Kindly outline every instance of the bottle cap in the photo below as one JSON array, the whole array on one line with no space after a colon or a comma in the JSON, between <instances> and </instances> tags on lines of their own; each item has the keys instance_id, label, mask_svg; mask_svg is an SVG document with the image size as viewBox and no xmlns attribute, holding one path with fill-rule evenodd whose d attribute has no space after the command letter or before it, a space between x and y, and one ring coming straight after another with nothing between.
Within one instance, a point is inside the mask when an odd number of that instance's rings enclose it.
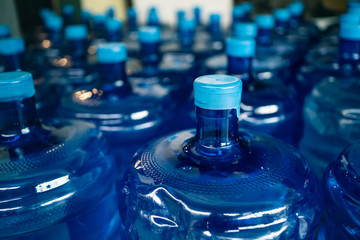
<instances>
[{"instance_id":1,"label":"bottle cap","mask_svg":"<svg viewBox=\"0 0 360 240\"><path fill-rule=\"evenodd\" d=\"M47 29L54 30L61 30L63 26L63 19L61 17L54 15L55 16L51 16L47 17L47 19L45 23Z\"/></svg>"},{"instance_id":2,"label":"bottle cap","mask_svg":"<svg viewBox=\"0 0 360 240\"><path fill-rule=\"evenodd\" d=\"M81 13L81 18L84 19L82 20L87 19L91 18L92 14L90 10L82 10Z\"/></svg>"},{"instance_id":3,"label":"bottle cap","mask_svg":"<svg viewBox=\"0 0 360 240\"><path fill-rule=\"evenodd\" d=\"M196 24L195 19L183 18L180 23L180 29L183 30L194 30L196 28Z\"/></svg>"},{"instance_id":4,"label":"bottle cap","mask_svg":"<svg viewBox=\"0 0 360 240\"><path fill-rule=\"evenodd\" d=\"M354 40L359 41L360 39L360 24L341 24L340 27L340 37L344 39L350 40Z\"/></svg>"},{"instance_id":5,"label":"bottle cap","mask_svg":"<svg viewBox=\"0 0 360 240\"><path fill-rule=\"evenodd\" d=\"M184 18L185 16L185 11L183 10L178 10L177 12L177 16L178 20L180 20Z\"/></svg>"},{"instance_id":6,"label":"bottle cap","mask_svg":"<svg viewBox=\"0 0 360 240\"><path fill-rule=\"evenodd\" d=\"M111 6L107 9L106 16L112 18L115 16L115 8L112 6Z\"/></svg>"},{"instance_id":7,"label":"bottle cap","mask_svg":"<svg viewBox=\"0 0 360 240\"><path fill-rule=\"evenodd\" d=\"M246 13L251 13L253 9L253 7L252 3L248 2L243 2L239 5L242 6Z\"/></svg>"},{"instance_id":8,"label":"bottle cap","mask_svg":"<svg viewBox=\"0 0 360 240\"><path fill-rule=\"evenodd\" d=\"M141 27L138 32L138 38L140 42L149 43L155 43L160 41L160 29L157 27L152 27L148 26L150 27Z\"/></svg>"},{"instance_id":9,"label":"bottle cap","mask_svg":"<svg viewBox=\"0 0 360 240\"><path fill-rule=\"evenodd\" d=\"M56 16L54 12L51 10L47 8L43 8L39 10L39 16L41 17L43 21L47 19L47 17L52 16Z\"/></svg>"},{"instance_id":10,"label":"bottle cap","mask_svg":"<svg viewBox=\"0 0 360 240\"><path fill-rule=\"evenodd\" d=\"M274 17L270 15L264 14L260 14L262 15L257 15L255 18L255 22L258 27L258 28L271 29L273 28L275 24Z\"/></svg>"},{"instance_id":11,"label":"bottle cap","mask_svg":"<svg viewBox=\"0 0 360 240\"><path fill-rule=\"evenodd\" d=\"M254 39L242 39L230 38L226 40L226 53L228 56L237 57L250 57L254 56L256 44Z\"/></svg>"},{"instance_id":12,"label":"bottle cap","mask_svg":"<svg viewBox=\"0 0 360 240\"><path fill-rule=\"evenodd\" d=\"M87 31L87 27L84 25L70 25L72 26L67 26L65 29L65 38L69 40L77 40L86 39L87 37L88 32Z\"/></svg>"},{"instance_id":13,"label":"bottle cap","mask_svg":"<svg viewBox=\"0 0 360 240\"><path fill-rule=\"evenodd\" d=\"M234 27L234 36L238 38L255 38L257 35L257 26L253 23L236 23Z\"/></svg>"},{"instance_id":14,"label":"bottle cap","mask_svg":"<svg viewBox=\"0 0 360 240\"><path fill-rule=\"evenodd\" d=\"M116 63L124 61L127 59L127 50L125 44L119 42L117 43L107 43L99 44L98 48L97 49L97 54L98 62L101 63Z\"/></svg>"},{"instance_id":15,"label":"bottle cap","mask_svg":"<svg viewBox=\"0 0 360 240\"><path fill-rule=\"evenodd\" d=\"M106 21L106 27L107 31L111 32L121 30L123 25L122 21L119 20L114 18L108 18Z\"/></svg>"},{"instance_id":16,"label":"bottle cap","mask_svg":"<svg viewBox=\"0 0 360 240\"><path fill-rule=\"evenodd\" d=\"M295 2L290 3L287 8L290 11L291 15L296 16L301 16L303 13L305 8L305 4L301 1L293 1Z\"/></svg>"},{"instance_id":17,"label":"bottle cap","mask_svg":"<svg viewBox=\"0 0 360 240\"><path fill-rule=\"evenodd\" d=\"M129 18L132 17L136 17L136 10L132 7L130 7L127 11L127 13Z\"/></svg>"},{"instance_id":18,"label":"bottle cap","mask_svg":"<svg viewBox=\"0 0 360 240\"><path fill-rule=\"evenodd\" d=\"M104 24L106 19L107 18L103 15L99 14L97 16L96 14L93 18L95 24Z\"/></svg>"},{"instance_id":19,"label":"bottle cap","mask_svg":"<svg viewBox=\"0 0 360 240\"><path fill-rule=\"evenodd\" d=\"M194 82L194 89L195 105L201 108L213 110L217 110L236 109L238 117L240 113L240 108L242 88L242 83L240 79L236 77L227 75L207 75L196 78Z\"/></svg>"},{"instance_id":20,"label":"bottle cap","mask_svg":"<svg viewBox=\"0 0 360 240\"><path fill-rule=\"evenodd\" d=\"M148 24L160 24L159 17L157 11L155 7L151 7L153 8L150 8L148 18Z\"/></svg>"},{"instance_id":21,"label":"bottle cap","mask_svg":"<svg viewBox=\"0 0 360 240\"><path fill-rule=\"evenodd\" d=\"M290 13L288 9L275 9L273 13L275 19L279 21L289 21L290 17L291 17Z\"/></svg>"},{"instance_id":22,"label":"bottle cap","mask_svg":"<svg viewBox=\"0 0 360 240\"><path fill-rule=\"evenodd\" d=\"M10 72L0 73L0 102L8 101L16 99L22 99L26 98L31 97L35 94L35 90L32 76L30 73L21 71L17 71L13 72Z\"/></svg>"},{"instance_id":23,"label":"bottle cap","mask_svg":"<svg viewBox=\"0 0 360 240\"><path fill-rule=\"evenodd\" d=\"M5 39L0 39L0 54L3 55L12 55L20 53L23 53L25 50L25 43L23 38L3 38Z\"/></svg>"},{"instance_id":24,"label":"bottle cap","mask_svg":"<svg viewBox=\"0 0 360 240\"><path fill-rule=\"evenodd\" d=\"M63 6L62 9L62 13L68 15L73 14L75 12L75 8L74 5L70 4L67 4Z\"/></svg>"},{"instance_id":25,"label":"bottle cap","mask_svg":"<svg viewBox=\"0 0 360 240\"><path fill-rule=\"evenodd\" d=\"M221 14L214 14L214 13L210 15L210 24L216 23L220 23L221 16L219 15Z\"/></svg>"},{"instance_id":26,"label":"bottle cap","mask_svg":"<svg viewBox=\"0 0 360 240\"><path fill-rule=\"evenodd\" d=\"M10 27L8 25L4 24L0 24L0 37L6 37L10 36Z\"/></svg>"},{"instance_id":27,"label":"bottle cap","mask_svg":"<svg viewBox=\"0 0 360 240\"><path fill-rule=\"evenodd\" d=\"M246 12L244 8L242 6L238 5L234 7L232 11L233 18L234 17L244 17L244 16Z\"/></svg>"},{"instance_id":28,"label":"bottle cap","mask_svg":"<svg viewBox=\"0 0 360 240\"><path fill-rule=\"evenodd\" d=\"M360 15L352 13L345 13L347 14L342 14L340 17L340 24L360 24Z\"/></svg>"}]
</instances>

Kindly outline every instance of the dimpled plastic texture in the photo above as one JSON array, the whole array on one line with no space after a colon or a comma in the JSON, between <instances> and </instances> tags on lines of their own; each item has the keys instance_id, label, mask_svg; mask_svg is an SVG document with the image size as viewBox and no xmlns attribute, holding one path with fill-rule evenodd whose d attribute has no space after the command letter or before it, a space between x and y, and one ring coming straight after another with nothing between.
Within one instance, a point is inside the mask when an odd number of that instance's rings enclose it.
<instances>
[{"instance_id":1,"label":"dimpled plastic texture","mask_svg":"<svg viewBox=\"0 0 360 240\"><path fill-rule=\"evenodd\" d=\"M360 176L360 166L359 162L360 156L360 144L357 140L357 142L346 148L344 152L334 161L329 166L326 171L323 183L325 206L327 214L327 219L320 232L318 239L323 240L352 239L359 239L360 237L360 186L359 180Z\"/></svg>"},{"instance_id":2,"label":"dimpled plastic texture","mask_svg":"<svg viewBox=\"0 0 360 240\"><path fill-rule=\"evenodd\" d=\"M127 211L122 210L122 214L130 239L313 239L313 234L320 217L319 196L315 194L320 191L316 181L304 159L292 148L279 141L269 137L258 136L248 132L240 131L234 152L218 157L203 155L197 150L194 138L196 133L190 130L177 133L159 140L147 146L137 153L132 160L130 169L127 173L123 192L126 197ZM220 164L220 167L200 165L201 160ZM221 161L228 158L233 159L232 163L224 164L221 168Z\"/></svg>"},{"instance_id":3,"label":"dimpled plastic texture","mask_svg":"<svg viewBox=\"0 0 360 240\"><path fill-rule=\"evenodd\" d=\"M119 238L121 230L120 218L117 212L117 197L114 184L115 176L113 158L104 142L100 139L100 135L93 125L76 121L45 121L42 126L30 129L36 133L25 136L20 145L0 143L0 157L1 161L0 168L1 175L0 180L1 193L0 236L7 239L61 239L95 239L109 237Z\"/></svg>"}]
</instances>

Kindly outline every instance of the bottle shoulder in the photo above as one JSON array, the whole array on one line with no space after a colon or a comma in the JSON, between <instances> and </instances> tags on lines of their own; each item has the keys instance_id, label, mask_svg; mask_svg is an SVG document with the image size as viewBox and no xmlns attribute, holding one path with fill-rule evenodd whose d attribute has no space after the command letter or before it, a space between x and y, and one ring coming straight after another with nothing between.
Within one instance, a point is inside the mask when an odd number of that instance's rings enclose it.
<instances>
[{"instance_id":1,"label":"bottle shoulder","mask_svg":"<svg viewBox=\"0 0 360 240\"><path fill-rule=\"evenodd\" d=\"M209 204L218 204L222 202L231 206L241 205L245 203L256 205L266 202L270 203L288 201L297 194L304 191L313 191L318 185L303 157L293 148L277 140L267 136L257 136L251 133L240 131L240 137L233 149L228 149L220 156L203 156L199 151L194 141L194 131L189 130L177 133L157 141L137 153L132 161L131 168L133 173L141 184L175 189L188 197L196 197L200 200L206 198ZM263 191L267 191L266 200L259 197ZM220 167L213 167L221 162ZM286 201L283 196L289 197Z\"/></svg>"}]
</instances>

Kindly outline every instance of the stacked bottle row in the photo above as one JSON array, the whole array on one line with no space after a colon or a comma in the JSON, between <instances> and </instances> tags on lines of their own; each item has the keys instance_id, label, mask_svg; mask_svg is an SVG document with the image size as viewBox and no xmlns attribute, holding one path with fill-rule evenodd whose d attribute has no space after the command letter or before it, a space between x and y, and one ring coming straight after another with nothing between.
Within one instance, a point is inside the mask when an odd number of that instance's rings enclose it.
<instances>
[{"instance_id":1,"label":"stacked bottle row","mask_svg":"<svg viewBox=\"0 0 360 240\"><path fill-rule=\"evenodd\" d=\"M114 17L114 9L110 8L105 15L92 16L90 12L81 11L81 25L74 25L75 8L67 4L62 10L62 18L47 8L42 10L43 29L27 39L26 49L24 39L10 37L10 29L4 25L0 26L0 112L0 150L2 178L0 187L5 191L1 199L0 236L12 239L101 239L206 239L222 238L269 239L313 239L322 215L322 191L317 177L321 179L326 167L356 137L357 111L359 107L357 92L357 69L359 18L354 12L341 16L340 27L334 26L322 36L316 27L302 18L305 5L301 2L292 2L287 8L274 10L272 15L256 15L252 23L252 4L244 3L233 7L231 28L223 29L220 14L212 14L207 25L203 23L200 8L194 8L194 18L188 18L183 10L177 12L178 23L174 28L162 23L155 7L149 10L147 26L138 26L136 9L129 9L127 25ZM360 233L357 223L358 164L356 160L358 147L356 143L346 150L326 171L323 183L328 216L320 231L319 238L330 239L357 237ZM335 220L342 208L348 210ZM313 144L315 139L321 147ZM343 186L347 187L345 196Z\"/></svg>"}]
</instances>

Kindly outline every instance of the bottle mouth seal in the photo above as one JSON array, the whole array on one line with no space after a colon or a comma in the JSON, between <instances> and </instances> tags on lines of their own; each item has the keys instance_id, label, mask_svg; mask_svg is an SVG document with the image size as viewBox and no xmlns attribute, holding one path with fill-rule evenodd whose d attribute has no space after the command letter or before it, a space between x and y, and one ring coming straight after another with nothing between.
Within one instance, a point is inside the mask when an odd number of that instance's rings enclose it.
<instances>
[{"instance_id":1,"label":"bottle mouth seal","mask_svg":"<svg viewBox=\"0 0 360 240\"><path fill-rule=\"evenodd\" d=\"M27 72L18 71L10 72L0 73L0 102L4 102L22 99L28 98L34 96L35 92L34 84L32 75Z\"/></svg>"}]
</instances>

